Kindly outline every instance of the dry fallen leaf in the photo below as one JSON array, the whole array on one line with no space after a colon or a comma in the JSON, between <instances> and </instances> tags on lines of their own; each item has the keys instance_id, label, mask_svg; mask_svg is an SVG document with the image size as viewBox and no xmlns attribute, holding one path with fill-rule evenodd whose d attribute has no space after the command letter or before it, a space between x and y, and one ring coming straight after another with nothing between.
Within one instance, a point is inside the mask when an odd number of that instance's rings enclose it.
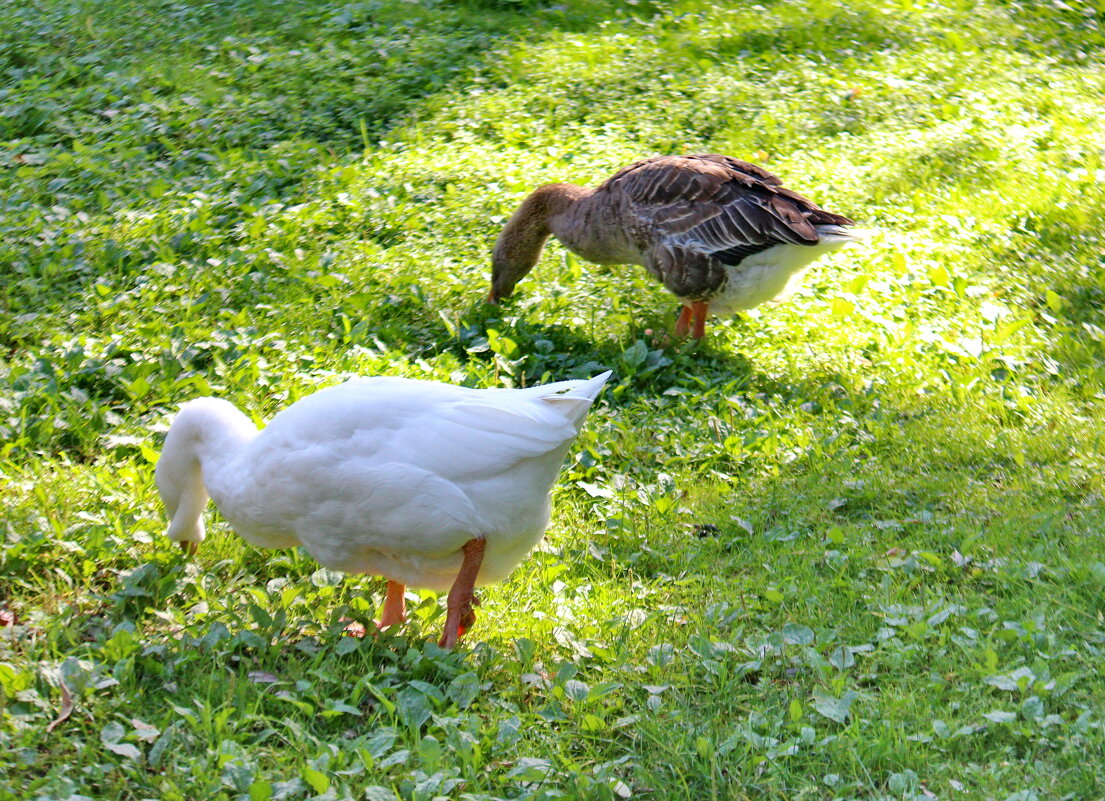
<instances>
[{"instance_id":1,"label":"dry fallen leaf","mask_svg":"<svg viewBox=\"0 0 1105 801\"><path fill-rule=\"evenodd\" d=\"M58 715L46 728L46 732L50 733L58 726L70 717L73 711L74 707L71 694L64 681L59 681L62 699L61 708Z\"/></svg>"},{"instance_id":2,"label":"dry fallen leaf","mask_svg":"<svg viewBox=\"0 0 1105 801\"><path fill-rule=\"evenodd\" d=\"M354 637L361 638L365 637L368 632L366 628L362 623L355 621L349 621L344 628L344 632Z\"/></svg>"},{"instance_id":3,"label":"dry fallen leaf","mask_svg":"<svg viewBox=\"0 0 1105 801\"><path fill-rule=\"evenodd\" d=\"M248 679L254 683L265 684L277 683L281 680L274 674L264 671L250 671L247 675Z\"/></svg>"}]
</instances>

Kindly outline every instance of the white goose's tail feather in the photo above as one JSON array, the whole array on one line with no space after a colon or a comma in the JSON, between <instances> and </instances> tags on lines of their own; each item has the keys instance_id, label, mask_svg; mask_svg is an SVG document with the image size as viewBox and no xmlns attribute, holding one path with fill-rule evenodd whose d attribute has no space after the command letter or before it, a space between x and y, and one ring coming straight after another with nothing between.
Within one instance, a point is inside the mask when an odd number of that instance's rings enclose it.
<instances>
[{"instance_id":1,"label":"white goose's tail feather","mask_svg":"<svg viewBox=\"0 0 1105 801\"><path fill-rule=\"evenodd\" d=\"M563 410L577 427L581 425L591 405L612 373L611 370L589 379L564 381L533 388L529 391L539 391L543 401L569 407Z\"/></svg>"},{"instance_id":2,"label":"white goose's tail feather","mask_svg":"<svg viewBox=\"0 0 1105 801\"><path fill-rule=\"evenodd\" d=\"M585 397L591 400L595 399L613 371L607 371L589 379L567 380L532 388L536 390L541 389L543 394L556 395L549 400Z\"/></svg>"}]
</instances>

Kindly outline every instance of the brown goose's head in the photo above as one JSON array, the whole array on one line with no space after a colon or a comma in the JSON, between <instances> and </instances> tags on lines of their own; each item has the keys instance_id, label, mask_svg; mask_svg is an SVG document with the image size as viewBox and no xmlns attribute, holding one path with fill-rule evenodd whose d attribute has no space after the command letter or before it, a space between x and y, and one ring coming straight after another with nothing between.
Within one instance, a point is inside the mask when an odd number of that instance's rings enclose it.
<instances>
[{"instance_id":1,"label":"brown goose's head","mask_svg":"<svg viewBox=\"0 0 1105 801\"><path fill-rule=\"evenodd\" d=\"M492 255L492 286L487 302L495 303L512 295L515 285L536 265L545 242L550 234L550 219L568 209L586 190L570 184L550 184L538 188L525 199L504 226L495 244Z\"/></svg>"}]
</instances>

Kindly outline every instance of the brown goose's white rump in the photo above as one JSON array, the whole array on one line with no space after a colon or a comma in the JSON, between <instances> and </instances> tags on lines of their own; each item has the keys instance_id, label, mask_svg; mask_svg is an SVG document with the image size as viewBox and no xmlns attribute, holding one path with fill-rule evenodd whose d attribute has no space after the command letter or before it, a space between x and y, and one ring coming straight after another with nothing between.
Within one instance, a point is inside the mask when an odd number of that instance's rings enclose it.
<instances>
[{"instance_id":1,"label":"brown goose's white rump","mask_svg":"<svg viewBox=\"0 0 1105 801\"><path fill-rule=\"evenodd\" d=\"M563 183L543 186L528 196L503 229L494 247L491 302L510 296L516 284L535 264L550 233L575 254L599 264L639 263L678 297L684 306L675 331L682 336L693 326L693 336L701 338L708 313L726 314L753 307L780 295L797 275L820 255L860 239L858 232L847 230L853 220L824 210L806 198L782 186L780 179L760 167L724 155L705 154L655 157L628 166L593 190Z\"/></svg>"}]
</instances>

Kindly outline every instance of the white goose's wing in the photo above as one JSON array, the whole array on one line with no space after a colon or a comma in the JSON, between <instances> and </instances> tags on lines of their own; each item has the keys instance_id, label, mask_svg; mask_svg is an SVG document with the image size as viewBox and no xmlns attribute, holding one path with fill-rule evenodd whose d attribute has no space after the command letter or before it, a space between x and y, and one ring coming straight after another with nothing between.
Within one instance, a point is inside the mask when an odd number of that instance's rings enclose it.
<instances>
[{"instance_id":1,"label":"white goose's wing","mask_svg":"<svg viewBox=\"0 0 1105 801\"><path fill-rule=\"evenodd\" d=\"M577 436L580 421L576 407L567 402L558 402L563 396L530 390L486 390L472 392L436 405L432 415L421 416L395 438L395 445L408 461L455 480L475 480L510 471L522 460L562 457L561 451Z\"/></svg>"},{"instance_id":2,"label":"white goose's wing","mask_svg":"<svg viewBox=\"0 0 1105 801\"><path fill-rule=\"evenodd\" d=\"M464 491L453 482L434 473L403 462L368 463L351 458L333 467L335 480L321 484L306 498L304 485L288 488L291 497L299 496L301 512L294 525L301 541L319 562L349 572L378 572L427 587L447 586L459 565L459 550L466 541L485 531L485 514L476 508ZM380 568L381 557L408 567L406 575ZM424 572L434 572L433 565L443 567L443 582L430 581Z\"/></svg>"},{"instance_id":3,"label":"white goose's wing","mask_svg":"<svg viewBox=\"0 0 1105 801\"><path fill-rule=\"evenodd\" d=\"M574 405L566 402L576 382L522 390L478 390L437 383L385 377L352 380L307 397L277 415L264 431L263 442L267 451L309 454L318 450L322 457L356 460L368 465L402 463L453 480L472 478L508 470L520 460L542 457L568 443L577 434L576 423L581 420ZM545 396L561 391L551 403ZM578 400L589 404L590 398Z\"/></svg>"}]
</instances>

